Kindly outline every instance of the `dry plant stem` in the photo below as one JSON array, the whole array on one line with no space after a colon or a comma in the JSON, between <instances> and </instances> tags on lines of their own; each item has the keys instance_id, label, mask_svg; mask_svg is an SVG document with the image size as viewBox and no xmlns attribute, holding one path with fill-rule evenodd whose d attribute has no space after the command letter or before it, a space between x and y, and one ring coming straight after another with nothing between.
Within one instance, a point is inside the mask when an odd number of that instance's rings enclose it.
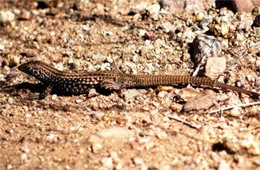
<instances>
[{"instance_id":1,"label":"dry plant stem","mask_svg":"<svg viewBox=\"0 0 260 170\"><path fill-rule=\"evenodd\" d=\"M240 55L240 57L234 62L235 63L231 65L228 69L230 71L234 69L236 67L237 67L240 62L240 61L244 56L248 54L246 51L245 52L244 51L242 55ZM229 49L229 52L234 55L236 54L233 54Z\"/></svg>"},{"instance_id":2,"label":"dry plant stem","mask_svg":"<svg viewBox=\"0 0 260 170\"><path fill-rule=\"evenodd\" d=\"M209 52L213 50L212 49L216 41L215 39L214 41L211 45L207 52L204 54L200 54L202 55L203 55L203 56L200 62L193 73L192 76L196 76L198 73L201 66L204 62L204 61L206 58Z\"/></svg>"},{"instance_id":3,"label":"dry plant stem","mask_svg":"<svg viewBox=\"0 0 260 170\"><path fill-rule=\"evenodd\" d=\"M186 125L187 125L192 128L199 129L201 126L194 124L182 119L177 115L169 115L168 118L173 119L177 121L181 122Z\"/></svg>"},{"instance_id":4,"label":"dry plant stem","mask_svg":"<svg viewBox=\"0 0 260 170\"><path fill-rule=\"evenodd\" d=\"M208 112L208 114L211 114L219 112L223 112L225 110L234 109L232 108L241 107L246 107L255 105L259 105L260 103L260 101L256 102L254 102L246 104L234 105L222 108Z\"/></svg>"}]
</instances>

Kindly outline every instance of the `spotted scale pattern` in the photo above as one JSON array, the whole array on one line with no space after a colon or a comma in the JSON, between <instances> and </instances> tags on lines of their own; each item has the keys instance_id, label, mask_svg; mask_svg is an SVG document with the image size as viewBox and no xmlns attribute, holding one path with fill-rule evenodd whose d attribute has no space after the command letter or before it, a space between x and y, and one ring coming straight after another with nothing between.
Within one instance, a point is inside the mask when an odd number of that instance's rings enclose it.
<instances>
[{"instance_id":1,"label":"spotted scale pattern","mask_svg":"<svg viewBox=\"0 0 260 170\"><path fill-rule=\"evenodd\" d=\"M186 84L205 85L212 87L218 87L232 90L244 93L254 97L259 97L260 95L259 93L254 92L237 87L218 82L209 78L203 77L194 77L186 75L133 75L121 73L120 71L114 71L106 72L102 71L92 72L83 72L79 73L63 72L51 67L45 63L38 61L31 61L27 63L20 65L18 69L28 74L33 76L39 80L44 84L51 87L56 90L66 94L81 94L88 93L89 88L102 88L110 90L119 90L123 88L149 87L153 86L166 85Z\"/></svg>"}]
</instances>

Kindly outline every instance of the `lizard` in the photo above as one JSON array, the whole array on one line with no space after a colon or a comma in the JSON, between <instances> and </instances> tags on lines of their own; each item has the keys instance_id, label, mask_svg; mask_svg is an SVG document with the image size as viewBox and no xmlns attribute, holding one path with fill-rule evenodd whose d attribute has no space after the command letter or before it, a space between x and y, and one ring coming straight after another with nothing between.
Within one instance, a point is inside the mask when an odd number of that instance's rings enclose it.
<instances>
[{"instance_id":1,"label":"lizard","mask_svg":"<svg viewBox=\"0 0 260 170\"><path fill-rule=\"evenodd\" d=\"M44 86L45 90L40 95L41 99L45 98L50 92L54 91L58 91L63 94L76 95L83 94L87 94L90 88L99 88L111 91L117 91L126 88L142 88L160 86L171 86L181 84L185 85L186 84L204 85L208 86L212 88L219 87L217 88L227 89L239 92L244 93L252 97L259 97L260 95L259 93L251 91L238 87L230 85L205 77L192 76L186 75L156 75L134 74L126 74L121 72L120 70L108 71L83 72L77 73L60 71L43 62L39 61L30 61L27 63L23 64L18 67L19 70L38 79Z\"/></svg>"}]
</instances>

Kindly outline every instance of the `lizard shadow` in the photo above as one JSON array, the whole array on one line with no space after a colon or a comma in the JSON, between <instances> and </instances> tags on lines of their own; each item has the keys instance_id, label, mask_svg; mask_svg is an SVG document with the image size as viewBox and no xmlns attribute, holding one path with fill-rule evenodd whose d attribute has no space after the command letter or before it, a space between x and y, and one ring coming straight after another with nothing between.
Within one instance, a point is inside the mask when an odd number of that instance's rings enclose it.
<instances>
[{"instance_id":1,"label":"lizard shadow","mask_svg":"<svg viewBox=\"0 0 260 170\"><path fill-rule=\"evenodd\" d=\"M17 90L26 89L32 92L33 93L44 93L45 89L46 89L46 85L45 85L41 83L37 83L37 84L26 82L24 82L22 83L10 86L7 86L3 88L3 91L10 92L12 90ZM64 91L60 89L56 88L52 88L50 94L55 94L59 96L72 96L72 94L68 93L64 93ZM112 91L99 87L97 87L95 88L97 93L107 96L111 94L112 92ZM73 94L73 96L78 96L82 94L80 94Z\"/></svg>"}]
</instances>

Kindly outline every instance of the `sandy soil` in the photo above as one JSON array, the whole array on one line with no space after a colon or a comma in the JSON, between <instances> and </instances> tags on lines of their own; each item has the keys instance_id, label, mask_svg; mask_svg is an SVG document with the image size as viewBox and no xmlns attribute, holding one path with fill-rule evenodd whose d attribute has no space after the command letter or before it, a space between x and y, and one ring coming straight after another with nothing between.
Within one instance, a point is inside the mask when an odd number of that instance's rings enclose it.
<instances>
[{"instance_id":1,"label":"sandy soil","mask_svg":"<svg viewBox=\"0 0 260 170\"><path fill-rule=\"evenodd\" d=\"M181 111L185 102L181 99L180 95L186 87L178 86L171 88L163 88L155 90L151 88L143 89L126 89L119 93L113 92L109 95L100 95L93 91L90 96L85 95L75 96L65 96L49 95L43 100L31 99L37 94L25 89L4 91L0 93L0 169L147 169L151 170L160 169L257 169L260 165L260 131L259 127L260 115L260 108L257 104L246 107L239 107L229 110L212 114L207 112L235 104L254 102L249 96L229 91L214 89L218 96L226 98L214 102L213 106L205 110L198 110L187 112ZM196 37L194 31L200 29L198 19L195 15L186 13L177 16L164 14L162 10L160 14L153 14L148 9L154 1L100 1L96 2L80 3L56 1L58 5L49 3L25 1L2 1L1 11L10 11L16 18L0 25L0 86L13 85L24 82L37 83L35 79L19 71L16 66L31 60L41 60L59 69L74 71L83 70L87 71L104 70L109 70L112 62L115 60L122 72L134 74L172 74L181 73L190 74L194 69L194 65L190 59L189 44ZM257 28L250 27L245 30L231 30L231 35L222 34L217 31L213 33L223 40L226 49L230 49L238 55L232 55L226 50L223 54L227 59L227 67L231 66L244 51L248 52L240 61L239 65L229 72L228 68L221 76L229 84L240 85L244 88L258 90L256 80L259 75L259 50L256 46L259 39ZM165 22L171 23L174 31L166 31ZM214 16L219 17L219 10L211 9ZM245 38L237 45L238 34ZM201 87L193 87L200 93L206 90ZM191 28L191 33L185 33ZM188 95L192 92L187 91Z\"/></svg>"}]
</instances>

